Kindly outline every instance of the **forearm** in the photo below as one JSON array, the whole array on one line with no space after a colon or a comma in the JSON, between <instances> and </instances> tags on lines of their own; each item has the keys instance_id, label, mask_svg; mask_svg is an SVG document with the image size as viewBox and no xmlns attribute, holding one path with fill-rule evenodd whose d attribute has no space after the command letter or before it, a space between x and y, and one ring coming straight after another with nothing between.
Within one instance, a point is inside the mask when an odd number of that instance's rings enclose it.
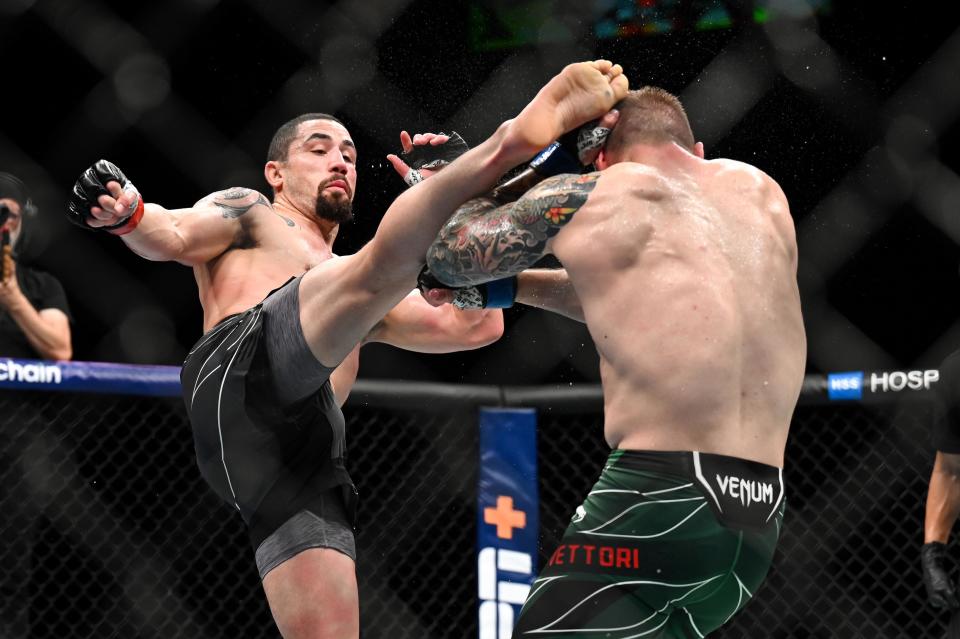
<instances>
[{"instance_id":1,"label":"forearm","mask_svg":"<svg viewBox=\"0 0 960 639\"><path fill-rule=\"evenodd\" d=\"M960 513L960 469L945 461L943 453L938 452L929 484L925 514L924 533L924 543L936 542L947 543L951 530Z\"/></svg>"},{"instance_id":2,"label":"forearm","mask_svg":"<svg viewBox=\"0 0 960 639\"><path fill-rule=\"evenodd\" d=\"M159 205L149 203L144 205L144 214L138 226L131 232L121 236L122 240L134 253L151 261L168 261L179 260L185 251L185 242L178 228L178 222L182 211L170 211Z\"/></svg>"},{"instance_id":3,"label":"forearm","mask_svg":"<svg viewBox=\"0 0 960 639\"><path fill-rule=\"evenodd\" d=\"M22 297L8 308L9 314L19 327L31 345L43 359L60 360L69 360L72 356L71 336L68 324L64 325L49 321L40 315L26 297Z\"/></svg>"},{"instance_id":4,"label":"forearm","mask_svg":"<svg viewBox=\"0 0 960 639\"><path fill-rule=\"evenodd\" d=\"M516 302L556 313L580 322L585 322L580 301L570 281L566 269L529 269L517 275L517 289Z\"/></svg>"},{"instance_id":5,"label":"forearm","mask_svg":"<svg viewBox=\"0 0 960 639\"><path fill-rule=\"evenodd\" d=\"M451 352L476 349L486 346L496 341L502 336L504 328L503 313L501 309L467 310L458 309L450 304L440 308L448 314L445 333L448 337L437 345L443 349L434 352Z\"/></svg>"},{"instance_id":6,"label":"forearm","mask_svg":"<svg viewBox=\"0 0 960 639\"><path fill-rule=\"evenodd\" d=\"M500 309L478 310L462 310L450 305L434 306L426 302L419 293L412 293L386 315L366 336L364 343L379 342L407 350L425 353L447 353L483 347L499 339L503 332L503 315Z\"/></svg>"}]
</instances>

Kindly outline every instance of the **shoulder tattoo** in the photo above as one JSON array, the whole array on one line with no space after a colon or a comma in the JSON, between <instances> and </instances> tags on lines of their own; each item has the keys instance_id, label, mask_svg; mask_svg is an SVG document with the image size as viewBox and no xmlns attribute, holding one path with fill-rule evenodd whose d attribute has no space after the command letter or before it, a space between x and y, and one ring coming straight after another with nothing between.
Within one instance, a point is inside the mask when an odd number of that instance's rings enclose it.
<instances>
[{"instance_id":1,"label":"shoulder tattoo","mask_svg":"<svg viewBox=\"0 0 960 639\"><path fill-rule=\"evenodd\" d=\"M273 209L272 204L265 196L250 189L240 187L229 189L218 194L214 200L214 204L221 209L224 218L238 218L246 213L255 206L260 205L265 206L282 218L289 227L296 226L292 220L278 213ZM256 200L246 203L240 203L244 200L249 200L253 193L257 194Z\"/></svg>"}]
</instances>

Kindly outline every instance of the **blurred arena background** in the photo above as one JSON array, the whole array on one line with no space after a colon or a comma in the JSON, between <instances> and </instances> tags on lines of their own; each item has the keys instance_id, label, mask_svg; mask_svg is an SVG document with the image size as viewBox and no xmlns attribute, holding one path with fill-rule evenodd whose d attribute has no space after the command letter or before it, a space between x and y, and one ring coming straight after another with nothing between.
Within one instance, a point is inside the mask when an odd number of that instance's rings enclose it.
<instances>
[{"instance_id":1,"label":"blurred arena background","mask_svg":"<svg viewBox=\"0 0 960 639\"><path fill-rule=\"evenodd\" d=\"M730 157L755 164L781 182L797 222L801 260L800 284L810 343L810 372L934 364L960 340L958 284L960 180L957 176L960 36L944 5L793 0L710 2L687 0L515 0L316 2L297 0L175 0L159 3L88 0L5 0L0 3L0 50L4 68L0 168L22 176L40 206L40 221L31 224L27 257L63 281L75 314L75 359L177 364L202 330L191 271L174 264L151 264L133 255L115 238L77 231L62 216L67 193L82 170L101 156L117 163L149 199L173 207L189 205L213 190L238 185L266 189L261 169L274 128L290 117L310 110L330 111L345 121L360 147L357 220L339 233L338 251L351 253L365 242L402 184L382 158L398 148L399 130L456 130L476 142L525 103L540 84L569 61L606 55L623 63L634 85L655 83L681 95L709 157ZM366 347L360 377L390 377L401 368L412 379L488 383L559 383L598 380L596 354L583 327L537 311L509 310L507 335L499 343L476 353L426 357L377 346Z\"/></svg>"},{"instance_id":2,"label":"blurred arena background","mask_svg":"<svg viewBox=\"0 0 960 639\"><path fill-rule=\"evenodd\" d=\"M634 87L654 83L680 95L709 156L751 162L778 180L789 198L798 231L801 294L809 341L808 372L931 369L960 344L960 27L948 4L868 3L833 0L706 1L690 0L511 0L323 2L300 0L173 0L156 4L89 0L0 0L0 52L3 68L0 168L24 179L40 209L27 231L24 258L63 281L74 315L74 359L178 366L201 331L200 307L189 268L143 261L110 236L82 232L63 218L67 193L80 172L99 157L116 161L147 198L171 207L187 206L213 190L239 185L267 189L261 172L269 140L278 124L304 111L331 111L346 123L360 149L355 221L341 230L336 249L349 254L370 238L382 213L403 186L383 158L398 148L398 131L455 130L474 143L519 109L548 77L570 61L605 56L623 64ZM0 484L10 487L1 497L35 505L22 522L0 514L0 528L35 559L28 583L34 637L274 637L241 527L198 482L179 400L4 391L0 396ZM349 405L353 470L366 500L359 535L365 637L476 637L474 587L476 448L473 410L493 393L503 404L504 386L566 389L598 382L597 355L583 326L536 310L508 309L507 330L500 342L475 352L426 357L372 344L362 354L360 379L478 384L487 390L442 401L418 387L393 401L403 385L355 396ZM923 497L933 453L927 440L931 409L922 392L909 401L838 407L813 401L798 409L788 453L787 485L792 492L785 539L763 603L754 604L722 637L937 638L944 622L926 606L918 569ZM591 483L603 453L596 397L577 406L561 392L524 403L542 410L540 437L542 552L550 553L571 507ZM437 555L425 556L425 538L434 539ZM430 467L422 478L407 470Z\"/></svg>"}]
</instances>

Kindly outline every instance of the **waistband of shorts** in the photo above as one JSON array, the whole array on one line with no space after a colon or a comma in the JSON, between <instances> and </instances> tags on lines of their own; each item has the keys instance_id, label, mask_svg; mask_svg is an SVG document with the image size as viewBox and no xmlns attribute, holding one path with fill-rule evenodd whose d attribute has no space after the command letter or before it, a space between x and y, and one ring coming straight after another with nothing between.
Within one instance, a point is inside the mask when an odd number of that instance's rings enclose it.
<instances>
[{"instance_id":1,"label":"waistband of shorts","mask_svg":"<svg viewBox=\"0 0 960 639\"><path fill-rule=\"evenodd\" d=\"M207 335L219 327L238 317L255 309L259 304L244 311L228 315L223 318L207 331L203 335ZM270 291L264 298L265 300L288 285L303 276L290 276L284 283Z\"/></svg>"},{"instance_id":2,"label":"waistband of shorts","mask_svg":"<svg viewBox=\"0 0 960 639\"><path fill-rule=\"evenodd\" d=\"M244 313L234 313L229 315L228 315L215 324L211 329L205 332L204 335L208 334L219 327L227 323L231 320L238 317Z\"/></svg>"},{"instance_id":3,"label":"waistband of shorts","mask_svg":"<svg viewBox=\"0 0 960 639\"><path fill-rule=\"evenodd\" d=\"M745 467L760 475L773 477L780 476L781 468L754 461L736 457L696 451L675 451L614 449L609 456L605 468L618 468L641 471L650 471L665 474L680 475L684 477L695 477L701 460L709 460L721 462L725 465Z\"/></svg>"},{"instance_id":4,"label":"waistband of shorts","mask_svg":"<svg viewBox=\"0 0 960 639\"><path fill-rule=\"evenodd\" d=\"M667 475L682 476L700 491L719 522L732 529L759 532L765 534L775 527L779 535L779 524L785 505L785 490L781 468L742 458L694 451L653 451L617 450L612 452L603 473L628 472L648 472L661 477Z\"/></svg>"}]
</instances>

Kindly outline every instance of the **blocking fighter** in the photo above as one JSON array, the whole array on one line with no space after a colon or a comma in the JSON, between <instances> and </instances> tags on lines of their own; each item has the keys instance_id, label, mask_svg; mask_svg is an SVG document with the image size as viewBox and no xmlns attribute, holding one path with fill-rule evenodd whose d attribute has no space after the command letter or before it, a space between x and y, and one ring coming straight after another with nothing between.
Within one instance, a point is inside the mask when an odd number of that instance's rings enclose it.
<instances>
[{"instance_id":1,"label":"blocking fighter","mask_svg":"<svg viewBox=\"0 0 960 639\"><path fill-rule=\"evenodd\" d=\"M753 597L771 565L784 514L785 498L782 471L788 429L804 376L806 344L796 276L797 252L794 227L785 196L774 180L753 166L726 159L706 160L679 100L660 88L644 87L618 104L619 120L596 161L597 171L552 176L511 204L468 202L450 219L427 254L431 274L449 286L470 286L524 270L545 254L553 253L565 266L600 356L604 403L604 435L612 451L597 483L576 511L560 544L535 582L518 620L514 637L561 636L587 639L600 636L681 638L702 637L723 625Z\"/></svg>"}]
</instances>

